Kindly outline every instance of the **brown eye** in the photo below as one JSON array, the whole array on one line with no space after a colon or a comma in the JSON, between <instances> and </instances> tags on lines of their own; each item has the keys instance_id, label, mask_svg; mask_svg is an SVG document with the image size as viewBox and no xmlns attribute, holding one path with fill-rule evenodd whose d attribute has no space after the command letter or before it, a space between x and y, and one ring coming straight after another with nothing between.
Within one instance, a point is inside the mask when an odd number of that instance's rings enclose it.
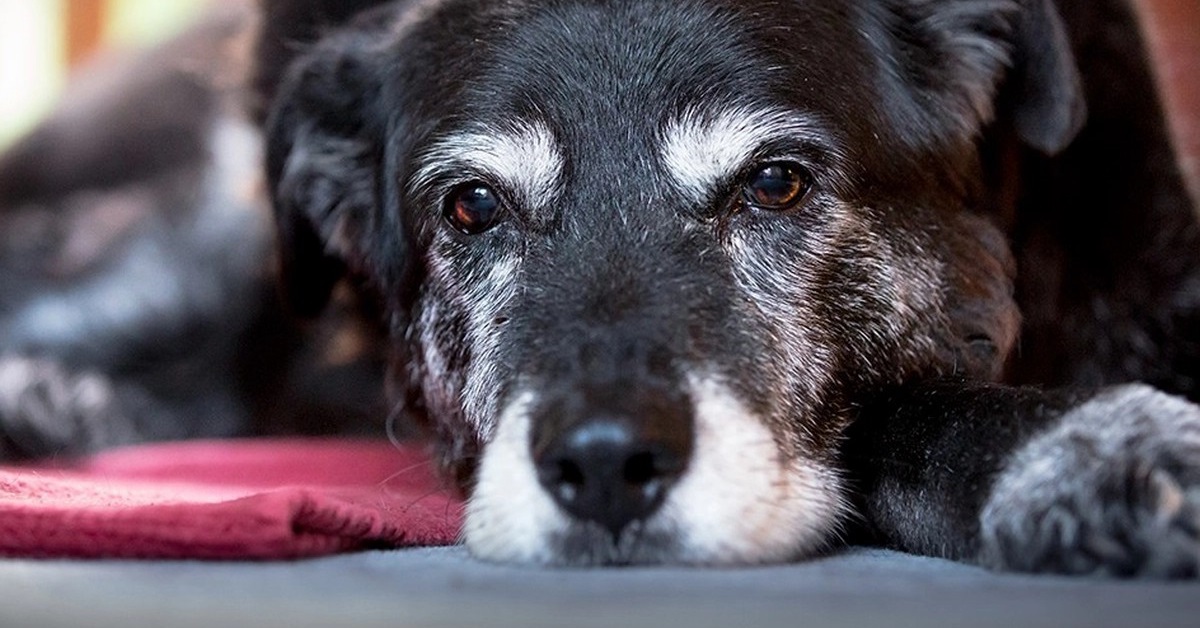
<instances>
[{"instance_id":1,"label":"brown eye","mask_svg":"<svg viewBox=\"0 0 1200 628\"><path fill-rule=\"evenodd\" d=\"M787 210L799 204L807 195L812 185L810 175L805 168L797 164L781 162L764 165L757 170L749 177L743 192L745 201L755 208L766 210Z\"/></svg>"},{"instance_id":2,"label":"brown eye","mask_svg":"<svg viewBox=\"0 0 1200 628\"><path fill-rule=\"evenodd\" d=\"M471 183L459 187L448 197L443 217L455 228L468 235L476 235L488 231L497 224L501 216L503 205L499 197L493 189L481 183Z\"/></svg>"}]
</instances>

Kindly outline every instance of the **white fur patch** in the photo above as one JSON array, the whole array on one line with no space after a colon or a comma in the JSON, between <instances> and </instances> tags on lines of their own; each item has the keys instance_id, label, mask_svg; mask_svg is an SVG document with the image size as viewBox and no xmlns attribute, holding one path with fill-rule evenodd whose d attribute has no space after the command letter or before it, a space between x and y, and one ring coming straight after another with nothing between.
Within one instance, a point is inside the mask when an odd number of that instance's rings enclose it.
<instances>
[{"instance_id":1,"label":"white fur patch","mask_svg":"<svg viewBox=\"0 0 1200 628\"><path fill-rule=\"evenodd\" d=\"M473 358L470 362L464 384L462 399L465 416L484 439L496 428L495 422L499 412L496 390L499 384L500 341L502 325L497 324L496 320L516 295L521 268L520 258L514 255L506 257L492 266L483 280L476 283L467 293L467 309L469 316L466 342L471 348Z\"/></svg>"},{"instance_id":2,"label":"white fur patch","mask_svg":"<svg viewBox=\"0 0 1200 628\"><path fill-rule=\"evenodd\" d=\"M824 144L818 131L812 121L795 112L779 109L754 110L746 108L733 108L712 116L695 109L689 109L666 126L661 137L661 159L681 190L697 203L706 202L722 183L737 175L755 159L764 146L773 141L788 139L808 140Z\"/></svg>"},{"instance_id":3,"label":"white fur patch","mask_svg":"<svg viewBox=\"0 0 1200 628\"><path fill-rule=\"evenodd\" d=\"M829 220L817 230L808 233L804 244L804 255L785 262L782 256L772 255L771 238L760 233L732 231L727 248L739 290L768 324L774 341L781 349L774 357L778 362L772 365L779 375L780 388L773 396L784 403L796 403L795 407L785 413L790 416L801 416L818 403L829 384L834 358L829 345L827 326L815 308L814 292L818 281L813 275L817 261L832 259L845 231L849 229L852 221L848 210L840 207L831 212ZM794 399L794 390L804 390L804 400Z\"/></svg>"},{"instance_id":4,"label":"white fur patch","mask_svg":"<svg viewBox=\"0 0 1200 628\"><path fill-rule=\"evenodd\" d=\"M478 472L478 483L468 504L463 534L467 545L474 555L485 560L528 563L555 563L547 538L553 533L563 530L569 525L568 519L543 489L538 479L530 447L530 411L537 397L531 391L517 394L504 412L491 441L485 449Z\"/></svg>"},{"instance_id":5,"label":"white fur patch","mask_svg":"<svg viewBox=\"0 0 1200 628\"><path fill-rule=\"evenodd\" d=\"M521 257L515 253L503 256L489 265L455 268L450 258L438 251L451 245L451 235L439 234L427 257L430 276L428 285L437 287L438 297L427 299L419 323L424 369L424 389L428 401L443 414L461 409L463 417L484 440L495 427L500 409L495 391L499 386L501 366L499 362L500 338L503 325L497 321L518 292L518 281L522 270ZM448 308L467 314L462 337L448 341L438 336L442 331L438 323ZM447 345L461 345L469 349L471 358L464 373L452 373L448 365L450 361L442 352ZM453 302L452 308L442 302Z\"/></svg>"},{"instance_id":6,"label":"white fur patch","mask_svg":"<svg viewBox=\"0 0 1200 628\"><path fill-rule=\"evenodd\" d=\"M735 396L727 386L713 378L694 378L691 385L695 408L695 448L689 469L671 493L657 518L674 524L682 540L679 562L711 564L761 563L784 560L810 553L827 543L848 507L842 500L842 483L836 472L801 457L784 456L770 429Z\"/></svg>"},{"instance_id":7,"label":"white fur patch","mask_svg":"<svg viewBox=\"0 0 1200 628\"><path fill-rule=\"evenodd\" d=\"M657 557L666 562L701 564L741 564L780 561L807 554L827 543L848 507L842 500L842 483L836 472L806 459L784 456L771 431L724 384L713 378L695 378L691 383L696 419L695 449L688 470L666 499L660 511L645 523L646 531L664 533L679 540L675 555ZM562 563L564 558L554 555L551 540L566 532L572 523L539 484L530 448L530 410L537 397L525 391L504 412L491 442L486 446L479 470L479 481L466 511L465 540L473 554L485 560L533 563Z\"/></svg>"},{"instance_id":8,"label":"white fur patch","mask_svg":"<svg viewBox=\"0 0 1200 628\"><path fill-rule=\"evenodd\" d=\"M480 127L446 136L436 141L422 153L420 160L422 164L410 184L413 190L427 189L441 179L450 179L453 184L464 183L478 178L499 183L526 208L533 210L545 207L559 188L564 167L564 158L552 132L539 122L517 121L505 127Z\"/></svg>"}]
</instances>

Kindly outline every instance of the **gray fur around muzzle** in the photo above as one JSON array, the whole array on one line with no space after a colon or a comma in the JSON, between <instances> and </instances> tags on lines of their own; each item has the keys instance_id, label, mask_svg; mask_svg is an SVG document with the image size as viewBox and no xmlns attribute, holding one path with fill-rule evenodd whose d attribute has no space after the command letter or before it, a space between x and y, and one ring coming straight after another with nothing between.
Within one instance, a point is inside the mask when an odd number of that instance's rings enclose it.
<instances>
[{"instance_id":1,"label":"gray fur around muzzle","mask_svg":"<svg viewBox=\"0 0 1200 628\"><path fill-rule=\"evenodd\" d=\"M695 408L687 377L719 346L728 354L747 344L730 333L728 290L715 289L729 273L715 264L705 269L687 243L634 241L618 230L588 229L597 238L562 242L555 250L525 257L519 274L519 295L505 311L499 340L501 360L517 366L510 375L513 389L535 391L528 411L530 452L540 486L564 514L582 528L601 528L618 544L625 531L654 516L689 465L695 443Z\"/></svg>"},{"instance_id":2,"label":"gray fur around muzzle","mask_svg":"<svg viewBox=\"0 0 1200 628\"><path fill-rule=\"evenodd\" d=\"M766 326L751 307L739 306L733 296L739 294L726 256L704 255L702 240L686 236L684 225L665 223L659 230L583 229L591 239L565 237L539 250L526 250L520 262L502 274L516 286L502 307L481 306L489 313L461 317L484 322L488 332L467 331L465 338L479 340L469 372L493 378L494 386L464 386L465 408L483 408L503 390L493 412L474 419L485 445L468 513L466 540L476 555L487 559L566 564L678 562L745 562L789 557L820 543L841 510L836 474L783 444L788 437L771 426L770 402L783 388L762 365L767 336L749 333ZM426 306L442 313L455 298ZM446 334L422 333L432 343ZM424 319L433 324L447 319L441 315Z\"/></svg>"}]
</instances>

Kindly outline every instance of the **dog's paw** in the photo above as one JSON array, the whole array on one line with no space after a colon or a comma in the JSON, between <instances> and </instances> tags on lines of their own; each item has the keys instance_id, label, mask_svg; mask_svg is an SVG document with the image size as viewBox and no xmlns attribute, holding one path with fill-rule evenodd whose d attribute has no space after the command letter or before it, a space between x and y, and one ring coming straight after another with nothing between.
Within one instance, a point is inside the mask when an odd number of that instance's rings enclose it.
<instances>
[{"instance_id":1,"label":"dog's paw","mask_svg":"<svg viewBox=\"0 0 1200 628\"><path fill-rule=\"evenodd\" d=\"M113 391L108 381L101 376L89 373L72 373L50 360L4 355L0 360L0 460L14 460L59 455L72 455L95 450L118 440L124 421L113 413Z\"/></svg>"},{"instance_id":2,"label":"dog's paw","mask_svg":"<svg viewBox=\"0 0 1200 628\"><path fill-rule=\"evenodd\" d=\"M1200 576L1200 407L1144 386L1125 386L1108 391L1069 411L1055 428L1029 442L1011 459L996 484L981 515L982 560L991 567L1019 571L1152 578L1194 578Z\"/></svg>"}]
</instances>

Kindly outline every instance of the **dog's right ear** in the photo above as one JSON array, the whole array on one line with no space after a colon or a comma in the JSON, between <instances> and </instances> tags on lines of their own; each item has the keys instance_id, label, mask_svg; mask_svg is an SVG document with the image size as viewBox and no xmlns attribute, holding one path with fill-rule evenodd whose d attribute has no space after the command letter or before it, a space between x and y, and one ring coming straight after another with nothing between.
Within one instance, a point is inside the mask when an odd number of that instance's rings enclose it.
<instances>
[{"instance_id":1,"label":"dog's right ear","mask_svg":"<svg viewBox=\"0 0 1200 628\"><path fill-rule=\"evenodd\" d=\"M336 30L337 26L370 7L385 2L357 0L262 0L262 24L252 85L259 99L267 146L267 181L274 209L283 297L294 314L313 317L325 307L334 286L348 272L371 275L367 236L378 202L376 188L381 132L368 128L379 81L366 50L372 40L369 33Z\"/></svg>"},{"instance_id":2,"label":"dog's right ear","mask_svg":"<svg viewBox=\"0 0 1200 628\"><path fill-rule=\"evenodd\" d=\"M973 140L984 127L1003 116L1026 144L1050 155L1066 149L1086 122L1087 111L1082 84L1066 29L1053 0L889 0L871 6L884 15L883 21L890 25L896 46L892 53L895 65L888 74L907 78L916 98L908 102L903 119L931 121L917 136L947 136ZM997 102L1002 83L1010 90L1006 103Z\"/></svg>"}]
</instances>

